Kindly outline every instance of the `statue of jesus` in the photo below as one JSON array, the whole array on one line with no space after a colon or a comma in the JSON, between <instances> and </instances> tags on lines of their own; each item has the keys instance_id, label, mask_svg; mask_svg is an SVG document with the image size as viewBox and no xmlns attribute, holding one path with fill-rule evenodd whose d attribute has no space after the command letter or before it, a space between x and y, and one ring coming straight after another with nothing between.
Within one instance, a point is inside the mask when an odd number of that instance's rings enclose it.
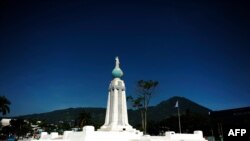
<instances>
[{"instance_id":1,"label":"statue of jesus","mask_svg":"<svg viewBox=\"0 0 250 141\"><path fill-rule=\"evenodd\" d=\"M119 68L119 63L120 65L119 58L117 57L115 58L116 62L116 68Z\"/></svg>"}]
</instances>

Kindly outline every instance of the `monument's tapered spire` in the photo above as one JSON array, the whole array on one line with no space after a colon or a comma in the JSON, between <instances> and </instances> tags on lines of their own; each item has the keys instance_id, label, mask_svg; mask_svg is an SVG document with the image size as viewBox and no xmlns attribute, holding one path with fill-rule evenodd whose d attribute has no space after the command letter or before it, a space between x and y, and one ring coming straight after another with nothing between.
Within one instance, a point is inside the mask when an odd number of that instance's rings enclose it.
<instances>
[{"instance_id":1,"label":"monument's tapered spire","mask_svg":"<svg viewBox=\"0 0 250 141\"><path fill-rule=\"evenodd\" d=\"M117 56L115 59L115 67L112 72L112 74L114 78L111 82L109 86L109 90L107 106L106 113L105 121L104 125L98 130L107 131L130 131L135 130L129 125L128 121L127 108L126 98L125 87L124 81L120 79L123 75L123 73L119 66L120 64L119 59Z\"/></svg>"}]
</instances>

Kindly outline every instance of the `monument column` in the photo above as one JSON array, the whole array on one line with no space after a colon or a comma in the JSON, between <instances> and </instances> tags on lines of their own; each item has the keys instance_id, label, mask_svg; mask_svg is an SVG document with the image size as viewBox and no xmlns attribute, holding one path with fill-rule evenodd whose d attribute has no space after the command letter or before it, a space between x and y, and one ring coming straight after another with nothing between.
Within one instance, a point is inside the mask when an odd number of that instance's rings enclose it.
<instances>
[{"instance_id":1,"label":"monument column","mask_svg":"<svg viewBox=\"0 0 250 141\"><path fill-rule=\"evenodd\" d=\"M123 80L121 80L121 78L123 75L123 73L119 65L120 64L119 59L120 58L116 57L116 63L115 67L112 72L113 78L113 79L110 84L109 87L108 99L106 113L105 121L104 125L98 130L105 131L133 131L133 129L131 125L130 126L128 122L127 107L126 98L125 85Z\"/></svg>"}]
</instances>

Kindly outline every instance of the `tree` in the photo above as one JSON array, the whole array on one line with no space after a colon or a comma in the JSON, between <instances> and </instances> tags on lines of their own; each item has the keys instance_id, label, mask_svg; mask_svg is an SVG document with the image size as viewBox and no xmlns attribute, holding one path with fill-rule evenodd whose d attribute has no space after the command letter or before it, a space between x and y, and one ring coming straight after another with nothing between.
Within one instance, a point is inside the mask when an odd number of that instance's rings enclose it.
<instances>
[{"instance_id":1,"label":"tree","mask_svg":"<svg viewBox=\"0 0 250 141\"><path fill-rule=\"evenodd\" d=\"M155 89L158 85L159 84L158 81L149 80L147 81L143 80L139 80L137 83L138 96L135 99L131 96L128 97L128 99L132 101L133 105L133 107L135 107L139 110L141 114L142 126L144 134L148 133L147 132L147 113L149 104L152 96L155 90Z\"/></svg>"},{"instance_id":2,"label":"tree","mask_svg":"<svg viewBox=\"0 0 250 141\"><path fill-rule=\"evenodd\" d=\"M85 111L83 111L83 112L79 114L78 119L78 126L81 128L87 125L91 124L91 114Z\"/></svg>"},{"instance_id":3,"label":"tree","mask_svg":"<svg viewBox=\"0 0 250 141\"><path fill-rule=\"evenodd\" d=\"M58 132L61 134L63 134L64 131L67 131L71 129L70 126L71 125L67 122L59 122L58 126L57 124L58 130Z\"/></svg>"},{"instance_id":4,"label":"tree","mask_svg":"<svg viewBox=\"0 0 250 141\"><path fill-rule=\"evenodd\" d=\"M11 102L4 96L0 96L0 113L2 113L2 115L5 115L10 112L9 104L10 106Z\"/></svg>"},{"instance_id":5,"label":"tree","mask_svg":"<svg viewBox=\"0 0 250 141\"><path fill-rule=\"evenodd\" d=\"M15 134L19 140L19 137L22 137L20 136L24 137L28 134L26 133L30 133L32 132L32 128L29 122L23 119L15 119L10 121L11 127L11 129L14 135Z\"/></svg>"},{"instance_id":6,"label":"tree","mask_svg":"<svg viewBox=\"0 0 250 141\"><path fill-rule=\"evenodd\" d=\"M144 115L142 102L143 98L139 96L140 97L134 98L132 96L128 96L127 99L128 100L132 102L132 107L139 111L140 112L141 120L142 128L144 131L144 116L142 115Z\"/></svg>"},{"instance_id":7,"label":"tree","mask_svg":"<svg viewBox=\"0 0 250 141\"><path fill-rule=\"evenodd\" d=\"M55 132L56 130L56 125L52 124L45 120L44 120L37 122L38 126L39 127L45 132L52 133L50 132ZM63 121L59 121L60 124L62 122L63 124Z\"/></svg>"}]
</instances>

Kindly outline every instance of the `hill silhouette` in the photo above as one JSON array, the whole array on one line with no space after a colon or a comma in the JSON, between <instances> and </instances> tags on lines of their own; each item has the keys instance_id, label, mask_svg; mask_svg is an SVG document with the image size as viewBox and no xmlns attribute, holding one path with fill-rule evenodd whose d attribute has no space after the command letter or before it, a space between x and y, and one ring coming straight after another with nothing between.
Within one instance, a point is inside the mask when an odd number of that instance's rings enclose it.
<instances>
[{"instance_id":1,"label":"hill silhouette","mask_svg":"<svg viewBox=\"0 0 250 141\"><path fill-rule=\"evenodd\" d=\"M204 115L207 115L210 110L211 112L211 110L192 101L188 99L183 97L179 97L175 96L163 101L158 104L154 106L149 107L148 112L148 119L154 121L160 121L169 117L177 115L177 108L175 108L175 104L178 99L180 111L181 114L185 114L187 112L191 112ZM106 108L100 108L84 107L86 108L80 107L82 108L70 108L52 111L46 113L34 114L19 116L19 118L30 119L44 120L48 122L49 123L56 123L60 121L73 122L74 122L74 120L78 118L79 114L83 112L83 111L87 112L91 114L92 120L97 125L102 125L104 122L105 118ZM129 119L129 123L134 126L140 123L140 115L138 111L136 110L129 109L128 112Z\"/></svg>"},{"instance_id":2,"label":"hill silhouette","mask_svg":"<svg viewBox=\"0 0 250 141\"><path fill-rule=\"evenodd\" d=\"M177 101L179 106L180 114L185 114L186 112L199 113L197 114L207 115L210 110L211 112L211 110L192 101L188 99L183 97L178 97L176 96L164 101L163 101L157 105L149 108L149 117L150 119L155 121L159 121L170 116L174 116L177 115L177 108L175 108L175 105Z\"/></svg>"}]
</instances>

